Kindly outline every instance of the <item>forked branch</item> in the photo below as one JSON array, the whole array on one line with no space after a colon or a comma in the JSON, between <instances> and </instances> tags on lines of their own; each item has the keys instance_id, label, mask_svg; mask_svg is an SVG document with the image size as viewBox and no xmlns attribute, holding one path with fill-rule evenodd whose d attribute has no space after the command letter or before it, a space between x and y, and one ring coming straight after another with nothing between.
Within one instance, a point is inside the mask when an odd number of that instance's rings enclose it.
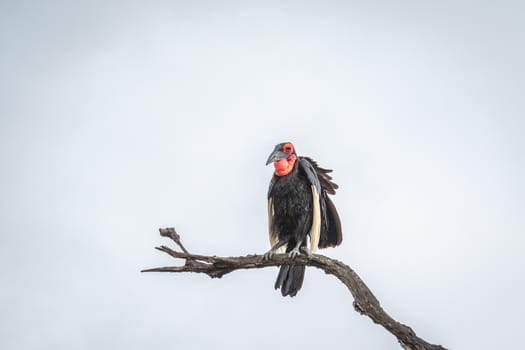
<instances>
[{"instance_id":1,"label":"forked branch","mask_svg":"<svg viewBox=\"0 0 525 350\"><path fill-rule=\"evenodd\" d=\"M418 337L411 328L395 320L384 311L377 299L355 271L345 264L341 262L322 255L315 254L309 257L303 254L293 259L284 254L276 254L269 260L263 260L263 255L250 255L235 257L221 257L190 254L182 244L179 236L173 228L159 229L161 236L170 237L183 251L177 251L165 246L155 248L177 259L185 260L184 265L153 268L144 270L141 272L190 272L203 273L213 278L219 278L235 270L260 268L284 265L301 265L312 266L323 270L328 274L334 275L347 287L354 299L353 305L356 311L371 318L373 322L380 325L396 337L401 346L408 350L447 350L439 345L433 345Z\"/></svg>"}]
</instances>

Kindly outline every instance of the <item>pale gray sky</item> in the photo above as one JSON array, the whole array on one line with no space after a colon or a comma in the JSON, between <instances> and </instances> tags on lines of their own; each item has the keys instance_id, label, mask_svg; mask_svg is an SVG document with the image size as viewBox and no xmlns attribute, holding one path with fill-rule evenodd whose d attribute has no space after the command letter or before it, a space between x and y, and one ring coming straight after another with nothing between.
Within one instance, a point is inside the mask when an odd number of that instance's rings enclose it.
<instances>
[{"instance_id":1,"label":"pale gray sky","mask_svg":"<svg viewBox=\"0 0 525 350\"><path fill-rule=\"evenodd\" d=\"M524 119L525 6L519 1L385 1L361 2L325 1L254 2L172 1L5 1L0 4L0 159L2 163L0 213L0 349L147 349L165 347L190 350L208 348L263 349L287 347L345 349L398 349L395 338L353 310L349 293L332 277L308 268L304 287L296 298L283 298L272 288L277 269L233 273L218 281L195 275L139 274L140 269L174 263L151 248L168 242L158 237L157 227L176 226L189 250L198 253L237 255L267 251L266 192L272 169L263 165L275 143L292 140L300 154L309 155L333 171L340 189L334 199L343 221L344 245L322 252L347 262L358 272L394 318L409 325L424 339L456 349L515 348L523 332L525 281Z\"/></svg>"}]
</instances>

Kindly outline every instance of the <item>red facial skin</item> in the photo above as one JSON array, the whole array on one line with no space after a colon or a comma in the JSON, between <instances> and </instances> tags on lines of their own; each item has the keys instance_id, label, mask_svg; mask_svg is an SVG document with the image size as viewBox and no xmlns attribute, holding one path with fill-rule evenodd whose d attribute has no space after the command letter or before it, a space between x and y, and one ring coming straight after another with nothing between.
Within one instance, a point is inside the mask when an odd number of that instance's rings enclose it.
<instances>
[{"instance_id":1,"label":"red facial skin","mask_svg":"<svg viewBox=\"0 0 525 350\"><path fill-rule=\"evenodd\" d=\"M274 162L275 172L273 173L277 176L284 176L289 174L292 170L294 166L297 156L293 152L293 145L289 143L283 145L283 151L288 154L288 158L284 159L284 158Z\"/></svg>"}]
</instances>

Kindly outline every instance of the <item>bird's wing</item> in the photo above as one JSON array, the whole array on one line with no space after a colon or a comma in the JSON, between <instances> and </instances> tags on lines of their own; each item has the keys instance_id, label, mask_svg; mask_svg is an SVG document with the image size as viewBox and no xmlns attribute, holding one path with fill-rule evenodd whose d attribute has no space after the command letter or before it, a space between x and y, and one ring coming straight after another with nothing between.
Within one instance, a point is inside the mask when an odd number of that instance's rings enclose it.
<instances>
[{"instance_id":1,"label":"bird's wing","mask_svg":"<svg viewBox=\"0 0 525 350\"><path fill-rule=\"evenodd\" d=\"M271 196L271 191L276 178L272 177L269 188L268 195L268 226L270 245L272 247L279 242L278 233L274 230L273 223L274 213L275 215L274 208L273 199ZM277 250L276 253L285 253L287 245L284 245Z\"/></svg>"},{"instance_id":2,"label":"bird's wing","mask_svg":"<svg viewBox=\"0 0 525 350\"><path fill-rule=\"evenodd\" d=\"M312 252L317 248L334 247L338 245L342 242L342 233L340 220L336 209L333 203L328 196L328 194L335 194L338 185L332 182L332 178L329 174L332 170L319 167L317 163L312 159L308 157L300 157L300 163L312 187L312 193L314 206L313 209L313 220L310 238Z\"/></svg>"},{"instance_id":3,"label":"bird's wing","mask_svg":"<svg viewBox=\"0 0 525 350\"><path fill-rule=\"evenodd\" d=\"M316 161L308 157L301 157L302 161L307 161L311 167L314 171L321 186L323 190L329 194L334 195L339 186L332 181L332 177L328 174L334 170L319 167Z\"/></svg>"},{"instance_id":4,"label":"bird's wing","mask_svg":"<svg viewBox=\"0 0 525 350\"><path fill-rule=\"evenodd\" d=\"M312 213L312 225L310 231L310 252L313 253L317 250L321 234L321 228L322 212L323 208L321 207L320 194L322 190L321 184L319 178L315 169L312 163L306 158L299 158L299 163L307 178L311 186L313 208Z\"/></svg>"},{"instance_id":5,"label":"bird's wing","mask_svg":"<svg viewBox=\"0 0 525 350\"><path fill-rule=\"evenodd\" d=\"M276 233L273 229L273 222L274 212L273 199L269 197L268 202L268 226L269 238L271 247L273 247L277 242L278 244L278 236Z\"/></svg>"}]
</instances>

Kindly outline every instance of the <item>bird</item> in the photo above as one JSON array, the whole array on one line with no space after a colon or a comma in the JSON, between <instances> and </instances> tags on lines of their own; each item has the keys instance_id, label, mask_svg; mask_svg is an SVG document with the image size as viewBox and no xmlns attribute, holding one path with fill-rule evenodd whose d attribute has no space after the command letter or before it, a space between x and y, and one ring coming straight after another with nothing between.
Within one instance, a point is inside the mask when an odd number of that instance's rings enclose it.
<instances>
[{"instance_id":1,"label":"bird","mask_svg":"<svg viewBox=\"0 0 525 350\"><path fill-rule=\"evenodd\" d=\"M266 261L278 253L285 253L293 259L303 252L309 256L315 252L317 248L335 247L342 243L342 231L340 218L334 204L328 195L334 195L338 186L329 174L333 170L321 168L311 157L297 155L294 145L290 142L283 142L276 145L267 160L266 165L273 163L274 167L274 172L269 185L268 194L268 226L271 249L262 256ZM294 297L301 288L304 281L305 265L281 265L274 287L281 290L282 297L288 296ZM307 243L309 237L309 249Z\"/></svg>"}]
</instances>

